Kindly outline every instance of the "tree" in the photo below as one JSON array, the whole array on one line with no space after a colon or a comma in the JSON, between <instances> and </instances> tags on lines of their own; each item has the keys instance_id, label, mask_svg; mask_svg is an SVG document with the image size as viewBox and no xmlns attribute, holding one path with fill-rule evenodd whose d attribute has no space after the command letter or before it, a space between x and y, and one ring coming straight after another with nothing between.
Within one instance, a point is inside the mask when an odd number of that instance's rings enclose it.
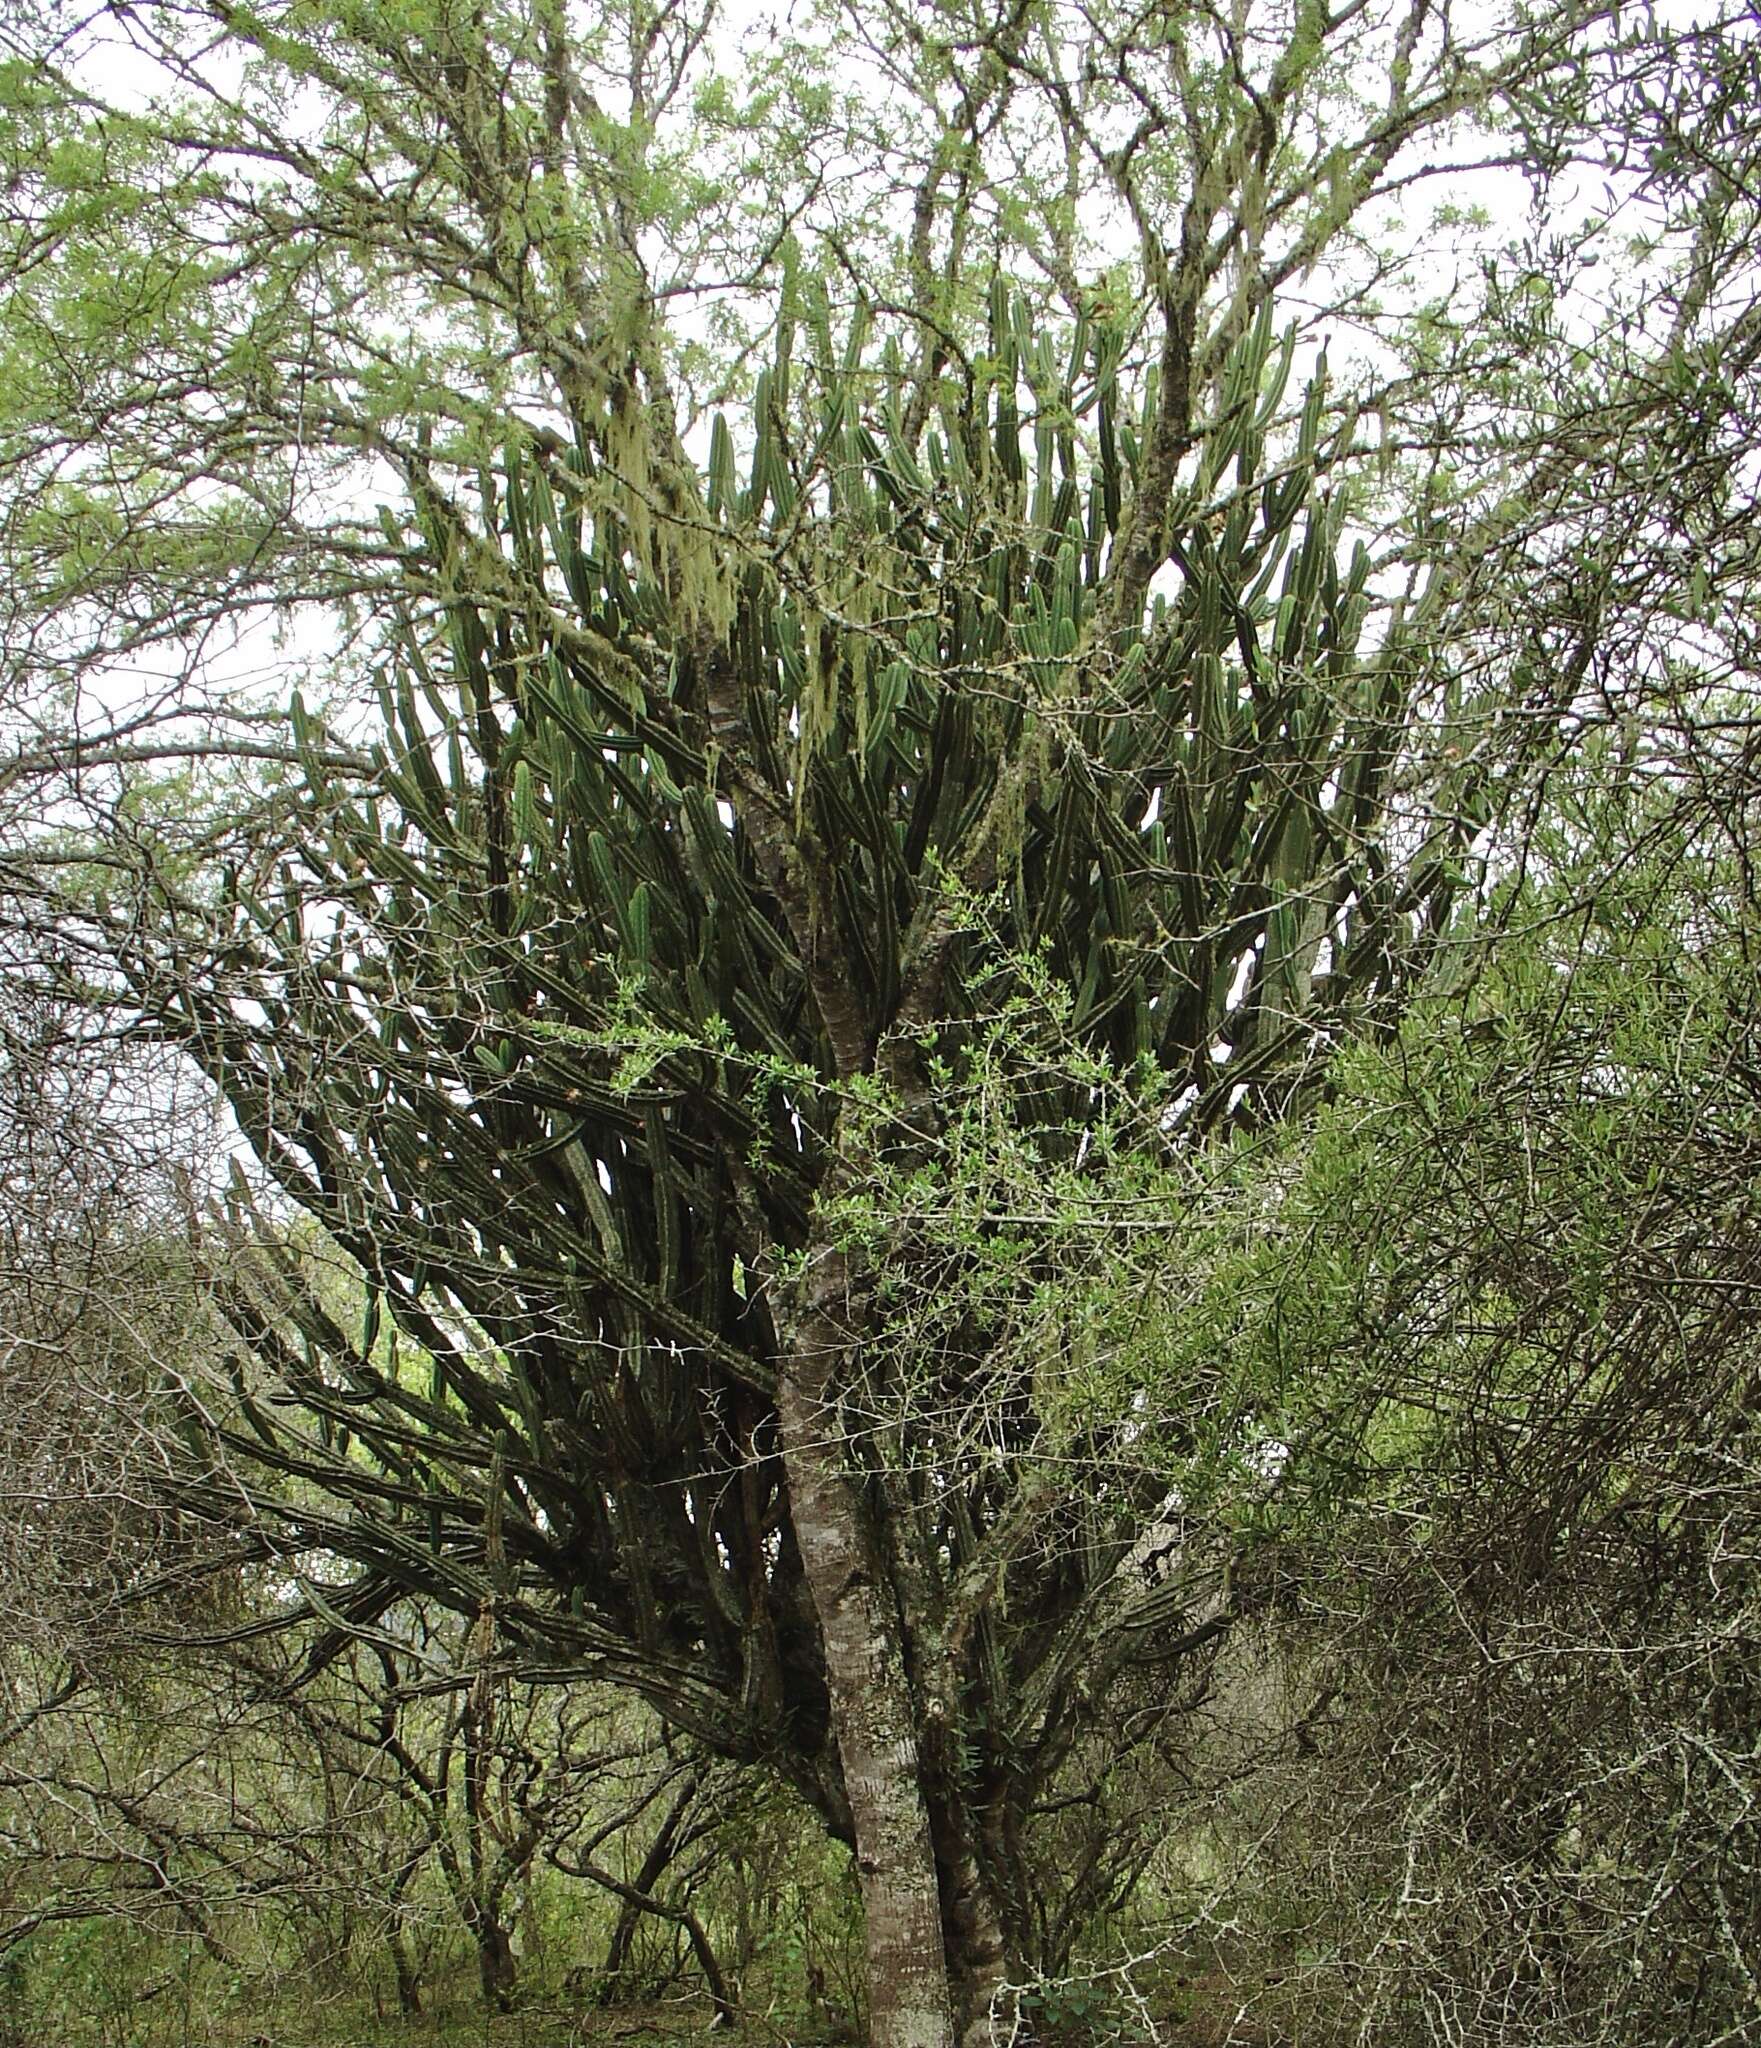
<instances>
[{"instance_id":1,"label":"tree","mask_svg":"<svg viewBox=\"0 0 1761 2048\"><path fill-rule=\"evenodd\" d=\"M1241 1174L1241 1200L1268 1172L1280 1183L1277 1209L1192 1298L1189 1343L1231 1315L1242 1347L1290 1389L1292 1453L1259 1557L1298 1730L1252 1787L1257 1856L1213 1909L1245 1947L1243 1997L1274 2034L1371 2030L1389 2043L1739 2040L1752 2030L1757 1955L1755 1852L1761 1791L1755 1748L1755 1357L1748 1303L1757 1271L1755 898L1740 849L1754 823L1754 791L1727 782L1709 804L1700 776L1655 775L1635 799L1592 756L1554 796L1532 883L1467 999L1417 1008L1391 1042L1340 1063L1335 1097L1301 1148ZM1279 1927L1300 1927L1306 1969L1271 1970Z\"/></svg>"},{"instance_id":2,"label":"tree","mask_svg":"<svg viewBox=\"0 0 1761 2048\"><path fill-rule=\"evenodd\" d=\"M744 644L710 627L681 662L663 715L628 717L598 671L464 599L450 613L462 668L414 639L389 691L402 734L371 799L315 779L284 890L258 873L212 907L207 969L162 983L149 954L130 962L140 995L214 1070L254 1147L367 1273L369 1329L357 1341L242 1241L213 1279L236 1324L321 1420L309 1437L256 1409L256 1455L354 1505L348 1525L293 1499L294 1528L368 1565L357 1603L417 1588L484 1611L573 1668L607 1670L724 1754L777 1765L858 1850L879 1996L950 1944L974 2019L987 2010L1003 1958L1041 1960L1025 1832L1051 1778L1133 1668L1203 1651L1221 1625L1161 1626L1179 1603L1122 1568L1168 1487L1129 1407L1075 1428L1056 1352L1074 1296L1040 1302L1064 1239L1102 1234L1115 1261L1166 1232L1156 1182L1111 1192L1167 1154L1158 1119L1198 1132L1295 1089L1346 1016L1392 996L1444 927L1456 873L1432 852L1428 877L1371 873L1417 661L1403 641L1355 659L1363 596L1333 565L1330 515L1312 505L1288 564L1280 675L1241 705L1174 685L1142 658L1099 709L1064 709L1062 664L1084 603L1079 544L1015 550L1017 653L973 604L955 580L898 555L897 586L949 650L1011 688L1001 705L966 702L899 662L865 745L839 705L819 737L795 604L753 579ZM1263 531L1191 589L1166 626L1227 691L1220 640L1258 631L1221 606L1281 545ZM565 574L603 606L626 575L615 554L563 532ZM988 1197L1037 1173L1061 1198L1008 1233ZM548 484L513 458L499 480L516 531L543 517ZM435 768L416 708L451 688L456 777ZM985 518L977 485L943 515L970 527ZM279 1331L291 1320L326 1363L306 1367ZM484 1567L498 1521L513 1583ZM398 1333L389 1358L374 1348L383 1303ZM1171 823L1144 817L1162 778ZM1329 932L1340 964L1314 972Z\"/></svg>"},{"instance_id":3,"label":"tree","mask_svg":"<svg viewBox=\"0 0 1761 2048\"><path fill-rule=\"evenodd\" d=\"M66 956L29 958L10 946L0 958L0 1557L0 1652L9 1658L11 1683L0 1743L29 1726L33 1699L70 1698L143 1635L220 1619L233 1599L238 1571L256 1555L240 1523L244 1496L230 1492L192 1428L184 1391L198 1377L207 1320L180 1219L178 1194L211 1158L216 1126L212 1103L164 1049L127 1041L53 982Z\"/></svg>"},{"instance_id":4,"label":"tree","mask_svg":"<svg viewBox=\"0 0 1761 2048\"><path fill-rule=\"evenodd\" d=\"M32 61L5 74L13 184L6 419L15 688L91 692L125 660L213 680L216 648L260 612L328 608L337 637L308 656L332 702L296 697L259 804L152 800L129 731L28 753L113 804L109 879L69 927L90 972L209 1072L276 1186L322 1222L364 1276L360 1334L240 1220L213 1279L236 1329L298 1402L270 1410L242 1371L231 1445L300 1484L263 1489L261 1515L360 1568L341 1618L364 1627L413 1590L483 1617L555 1671L616 1677L717 1752L781 1772L854 1849L866 1908L872 2038L907 2048L978 2030L1009 1976L1056 1963L1083 1901L1046 1906L1035 1842L1064 1799L1104 1803L1122 1750L1165 1727L1235 1612L1228 1520L1168 1537L1172 1575L1145 1574L1172 1505L1252 1490L1256 1402L1223 1353L1171 1381L1134 1306L1171 1217L1202 1198L1206 1148L1303 1110L1339 1044L1386 1027L1453 947L1490 825L1580 708L1595 619L1544 615L1482 668L1466 638L1512 480L1583 476L1597 449L1541 437L1443 517L1446 478L1418 479L1372 560L1374 452L1282 306L1309 280L1330 314L1365 313L1370 210L1454 158L1414 146L1584 101L1593 58L1625 36L1612 7L1461 32L1426 8L1162 15L877 7L823 20L741 81L724 75L702 14L338 1L318 7L119 6L96 32L9 31ZM1450 388L1435 319L1413 318L1410 369L1353 395L1392 406ZM146 747L204 762L229 745L175 692ZM90 32L128 42L152 83L109 90ZM50 849L13 878L71 918ZM885 98L827 92L807 72L817 53Z\"/></svg>"}]
</instances>

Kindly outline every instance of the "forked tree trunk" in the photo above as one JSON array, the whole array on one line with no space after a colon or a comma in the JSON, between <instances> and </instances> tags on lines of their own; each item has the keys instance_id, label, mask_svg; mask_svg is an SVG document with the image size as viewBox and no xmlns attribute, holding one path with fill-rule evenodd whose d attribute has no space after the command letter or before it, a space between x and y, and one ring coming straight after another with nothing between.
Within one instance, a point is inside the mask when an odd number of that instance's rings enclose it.
<instances>
[{"instance_id":1,"label":"forked tree trunk","mask_svg":"<svg viewBox=\"0 0 1761 2048\"><path fill-rule=\"evenodd\" d=\"M835 1417L825 1401L837 1334L831 1319L809 1301L794 1359L780 1378L778 1401L793 1523L822 1634L832 1715L852 1822L865 1923L870 2048L952 2048L954 2032L935 1857L921 1780L912 1699L890 1604L846 1470ZM812 1292L840 1282L842 1261L833 1256L807 1282Z\"/></svg>"}]
</instances>

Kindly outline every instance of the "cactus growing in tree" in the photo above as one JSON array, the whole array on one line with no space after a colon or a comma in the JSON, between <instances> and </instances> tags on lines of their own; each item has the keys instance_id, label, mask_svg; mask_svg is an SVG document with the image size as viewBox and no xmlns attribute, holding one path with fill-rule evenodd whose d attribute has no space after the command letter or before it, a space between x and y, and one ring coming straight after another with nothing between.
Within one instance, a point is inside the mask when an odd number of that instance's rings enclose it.
<instances>
[{"instance_id":1,"label":"cactus growing in tree","mask_svg":"<svg viewBox=\"0 0 1761 2048\"><path fill-rule=\"evenodd\" d=\"M312 770L273 877L234 878L205 916L205 970L143 993L209 1067L263 1161L361 1263L370 1331L353 1341L301 1295L237 1294L233 1312L259 1355L279 1355L306 1425L250 1409L257 1454L350 1506L348 1519L300 1518L360 1566L359 1611L407 1590L496 1607L497 1626L542 1660L616 1674L716 1750L780 1769L858 1852L880 1970L934 2005L945 1947L966 2022L1057 1941L1034 1906L1029 1816L1126 1674L1169 1666L1163 1712L1231 1616L1226 1601L1184 1619L1170 1589L1120 1572L1167 1482L1122 1474L1134 1423L1098 1417L1080 1455L1058 1440L1032 1361L977 1309L929 1361L907 1353L849 1212L880 1163L951 1174L943 1111L989 1043L986 1021L1050 992L1060 1052L1011 1101L1017 1143L1071 1172L1104 1087L1154 1096L1135 1133L1147 1157L1281 1107L1434 949L1459 872L1435 837L1403 861L1388 833L1391 778L1410 765L1423 640L1398 620L1365 646L1367 560L1314 477L1323 387L1312 386L1283 461L1264 458L1291 359L1263 314L1239 343L1187 505L1142 506L1143 425L1122 402L1107 328L1034 338L999 287L983 386L914 453L856 315L803 450L773 394L798 367L780 357L762 380L744 465L718 419L704 476L626 449L622 466L512 436L469 513L431 497L419 547L442 601L386 661L371 775L339 783L303 721ZM1177 573L1148 614L1120 619L1121 531L1158 517ZM509 1582L486 1585L484 1479L492 1472ZM371 1328L384 1312L424 1362L389 1369ZM287 1314L322 1350L321 1372L282 1351Z\"/></svg>"},{"instance_id":2,"label":"cactus growing in tree","mask_svg":"<svg viewBox=\"0 0 1761 2048\"><path fill-rule=\"evenodd\" d=\"M1300 1102L1343 1037L1380 1025L1444 944L1499 768L1582 689L1620 553L1544 565L1574 604L1518 626L1481 680L1526 714L1495 733L1441 641L1443 611L1523 521L1443 475L1473 336L1429 306L1397 325L1404 361L1367 400L1440 410L1384 593L1351 523L1375 492L1353 417L1282 320L1298 284L1367 306L1346 231L1407 183L1412 143L1481 109L1536 128L1594 97L1598 9L1462 37L1428 6L1246 8L1222 15L876 4L822 29L835 59L887 85L885 109L821 91L784 48L737 91L717 70L703 10L423 1L204 9L139 0L67 33L10 25L0 104L12 187L3 339L9 690L82 682L169 650L180 663L164 723L50 737L31 762L91 776L235 744L191 733L191 684L220 632L263 606L340 620L341 702L250 739L292 778L231 826L123 791L79 930L115 955L138 1013L206 1067L270 1177L355 1258L366 1294L358 1333L267 1244L242 1244L215 1281L250 1352L231 1435L283 1476L260 1510L358 1571L334 1618L366 1630L408 1591L452 1602L539 1668L616 1677L720 1753L780 1771L854 1848L867 1904L872 2028L879 2048L935 2048L979 2024L1004 1977L1059 1962L1089 1903L1129 1876L1132 1837L1100 1830L1057 1899L1034 1848L1054 1809L1102 1814L1112 1765L1176 1713L1241 1594L1137 1569L1175 1454L1242 1415L1213 1378L1138 1401L1128 1358L1103 1399L1062 1367L1097 1341L1052 1282L1141 1279L1133 1249L1170 1228L1165 1169ZM1564 496L1598 465L1496 357L1492 369L1549 424L1491 474ZM65 50L123 35L164 91L111 92ZM1643 364L1619 387L1641 432L1665 402ZM1707 228L1686 268L1747 260ZM1338 84L1372 62L1386 84L1372 105Z\"/></svg>"}]
</instances>

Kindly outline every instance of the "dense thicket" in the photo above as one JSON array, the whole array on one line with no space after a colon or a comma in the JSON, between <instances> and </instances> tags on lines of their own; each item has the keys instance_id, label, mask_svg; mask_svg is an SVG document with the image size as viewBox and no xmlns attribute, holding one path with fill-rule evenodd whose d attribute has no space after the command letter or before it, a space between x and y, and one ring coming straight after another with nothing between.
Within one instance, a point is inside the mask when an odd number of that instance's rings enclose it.
<instances>
[{"instance_id":1,"label":"dense thicket","mask_svg":"<svg viewBox=\"0 0 1761 2048\"><path fill-rule=\"evenodd\" d=\"M1394 2041L1742 2040L1754 2020L1757 1779L1751 1729L1756 1640L1753 1290L1761 1245L1752 1193L1758 1125L1753 900L1731 850L1744 842L1753 796L1726 784L1716 816L1661 796L1611 797L1599 763L1577 774L1544 838L1549 882L1523 894L1524 929L1492 947L1471 992L1417 1016L1387 1049L1359 1055L1296 1158L1278 1162L1276 1211L1212 1267L1190 1341L1206 1341L1224 1316L1287 1390L1300 1451L1254 1551L1269 1594L1251 1682L1284 1684L1294 1747L1261 1749L1238 1814L1267 1817L1252 1858L1229 1869L1210 1911L1238 1968L1289 1970L1262 1993L1274 2025L1332 2027L1347 2004Z\"/></svg>"}]
</instances>

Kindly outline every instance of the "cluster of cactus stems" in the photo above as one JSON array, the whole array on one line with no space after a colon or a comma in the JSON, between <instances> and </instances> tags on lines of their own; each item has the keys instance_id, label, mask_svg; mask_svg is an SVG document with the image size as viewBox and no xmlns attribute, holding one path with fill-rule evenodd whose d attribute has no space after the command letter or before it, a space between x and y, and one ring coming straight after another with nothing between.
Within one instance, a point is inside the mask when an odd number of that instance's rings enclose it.
<instances>
[{"instance_id":1,"label":"cluster of cactus stems","mask_svg":"<svg viewBox=\"0 0 1761 2048\"><path fill-rule=\"evenodd\" d=\"M339 784L303 711L312 774L273 884L229 879L205 979L179 996L185 1029L271 1172L360 1264L367 1301L361 1327L259 1236L225 1264L222 1292L256 1363L240 1380L237 1437L285 1475L275 1499L290 1541L353 1560L353 1590L312 1595L339 1626L372 1627L410 1593L481 1608L533 1668L594 1669L632 1685L723 1753L771 1760L838 1825L843 1812L814 1618L790 1521L776 1410L779 1275L814 1248L850 1088L890 1087L915 1146L934 1159L932 1059L958 1067L972 1025L1019 993L1024 961L1066 995L1068 1043L1117 1072L1164 1079L1168 1144L1198 1144L1231 1120L1278 1112L1341 1032L1392 992L1448 921L1451 864L1391 819L1428 658L1422 619L1374 604L1368 556L1326 483L1325 371L1288 406L1292 351L1264 316L1237 344L1171 501L1149 504L1140 488L1155 379L1126 388L1122 336L1103 325L1039 334L999 288L986 353L913 418L896 355L810 311L758 383L743 447L718 418L698 473L631 414L635 384L571 441L518 428L479 480L471 512L418 480L410 575L423 589L378 677L383 726L368 783ZM1032 1400L1009 1406L1017 1460L970 1459L936 1416L903 1422L893 1452L935 1484L893 1476L927 1621L949 1627L991 1545L996 1609L971 1639L969 1736L1019 1788L1054 1765L1095 1659L1070 1641L1111 1612L1092 1596L1136 1539L1138 1506L1067 1555L1001 1538L1033 1463ZM1067 1151L1093 1093L1076 1073L1021 1100L1021 1125ZM1150 534L1162 567L1139 594L1120 565ZM987 1399L983 1331L972 1333L971 1398ZM486 1560L490 1489L501 1563ZM262 1366L294 1400L264 1400Z\"/></svg>"}]
</instances>

